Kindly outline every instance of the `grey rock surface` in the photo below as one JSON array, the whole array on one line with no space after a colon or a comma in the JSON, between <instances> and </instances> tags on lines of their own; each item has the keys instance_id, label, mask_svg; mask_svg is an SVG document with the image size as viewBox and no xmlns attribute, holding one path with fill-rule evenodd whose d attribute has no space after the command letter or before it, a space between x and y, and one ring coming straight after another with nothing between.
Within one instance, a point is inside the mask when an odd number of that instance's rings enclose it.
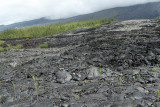
<instances>
[{"instance_id":1,"label":"grey rock surface","mask_svg":"<svg viewBox=\"0 0 160 107\"><path fill-rule=\"evenodd\" d=\"M69 73L64 70L62 71L58 71L56 74L56 78L57 82L64 83L69 81L73 78L72 77Z\"/></svg>"},{"instance_id":2,"label":"grey rock surface","mask_svg":"<svg viewBox=\"0 0 160 107\"><path fill-rule=\"evenodd\" d=\"M49 37L45 37L49 45L49 48L41 49L38 48L34 49L25 49L5 51L0 53L0 106L3 107L66 107L159 107L160 101L160 68L159 66L160 62L159 58L160 52L160 20L129 20L120 22L105 24L98 27L72 30Z\"/></svg>"}]
</instances>

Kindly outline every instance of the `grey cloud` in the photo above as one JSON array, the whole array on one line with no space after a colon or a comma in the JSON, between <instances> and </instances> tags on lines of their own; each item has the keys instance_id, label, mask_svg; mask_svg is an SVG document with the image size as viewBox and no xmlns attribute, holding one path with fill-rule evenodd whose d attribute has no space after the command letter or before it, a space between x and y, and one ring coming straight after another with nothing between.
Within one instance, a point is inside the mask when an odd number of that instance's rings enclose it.
<instances>
[{"instance_id":1,"label":"grey cloud","mask_svg":"<svg viewBox=\"0 0 160 107\"><path fill-rule=\"evenodd\" d=\"M0 24L9 24L26 20L30 20L42 17L45 17L53 19L64 18L78 15L83 14L85 14L101 10L103 9L116 7L125 6L143 3L149 2L160 1L160 0L0 0Z\"/></svg>"}]
</instances>

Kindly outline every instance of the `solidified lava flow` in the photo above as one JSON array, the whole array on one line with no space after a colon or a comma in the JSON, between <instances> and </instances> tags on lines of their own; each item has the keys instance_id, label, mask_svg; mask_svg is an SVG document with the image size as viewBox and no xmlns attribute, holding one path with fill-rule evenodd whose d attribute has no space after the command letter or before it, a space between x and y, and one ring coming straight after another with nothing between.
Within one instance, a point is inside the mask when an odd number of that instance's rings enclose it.
<instances>
[{"instance_id":1,"label":"solidified lava flow","mask_svg":"<svg viewBox=\"0 0 160 107\"><path fill-rule=\"evenodd\" d=\"M48 37L14 39L6 40L6 42L15 45L21 43L23 43L24 49L5 51L0 53L0 105L3 107L17 106L28 107L28 106L35 107L111 107L150 107L159 107L160 103L160 66L159 68L160 60L160 20L129 20L127 21L118 22L107 24L105 24L98 27L78 29L67 31L66 32ZM48 48L35 48L36 44L47 42L48 44Z\"/></svg>"}]
</instances>

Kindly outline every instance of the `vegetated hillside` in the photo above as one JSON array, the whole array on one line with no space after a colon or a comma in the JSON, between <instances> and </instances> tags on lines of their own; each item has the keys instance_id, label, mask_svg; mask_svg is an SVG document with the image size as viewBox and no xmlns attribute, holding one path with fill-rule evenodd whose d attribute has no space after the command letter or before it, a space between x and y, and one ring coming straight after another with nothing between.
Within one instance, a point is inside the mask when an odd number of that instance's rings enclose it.
<instances>
[{"instance_id":1,"label":"vegetated hillside","mask_svg":"<svg viewBox=\"0 0 160 107\"><path fill-rule=\"evenodd\" d=\"M10 29L11 28L22 27L34 25L41 24L57 23L60 22L77 21L87 20L101 18L113 18L119 20L139 19L152 19L158 17L156 16L160 16L160 2L152 2L154 3L149 3L136 5L132 6L124 7L118 7L110 9L107 9L93 13L82 15L77 16L69 18L63 19L51 20L44 18L36 19L34 20L21 22L9 25L4 26L0 26L0 30Z\"/></svg>"},{"instance_id":2,"label":"vegetated hillside","mask_svg":"<svg viewBox=\"0 0 160 107\"><path fill-rule=\"evenodd\" d=\"M133 20L104 24L100 26L91 28L83 28L71 30L55 35L47 37L32 38L10 39L4 41L6 42L1 41L1 46L7 44L15 45L18 44L22 44L24 49L4 51L0 53L0 104L2 107L19 106L44 107L51 107L55 106L62 107L119 107L117 106L126 107L151 107L149 106L158 107L160 104L160 66L159 68L160 60L160 20ZM44 48L37 48L29 47L30 43L33 45L39 43L39 46Z\"/></svg>"},{"instance_id":3,"label":"vegetated hillside","mask_svg":"<svg viewBox=\"0 0 160 107\"><path fill-rule=\"evenodd\" d=\"M101 18L105 17L112 18L119 20L123 20L138 19L152 19L158 17L156 16L160 16L160 2L152 2L154 3L149 3L136 5L125 7L120 7L109 9L104 10L97 12L89 14L77 16L70 19L71 20L85 20L90 19Z\"/></svg>"},{"instance_id":4,"label":"vegetated hillside","mask_svg":"<svg viewBox=\"0 0 160 107\"><path fill-rule=\"evenodd\" d=\"M61 23L45 25L40 25L28 27L21 28L15 29L7 29L9 30L0 31L0 39L12 38L16 38L31 37L35 37L48 36L62 32L63 32L67 30L79 28L83 28L99 26L99 25L113 22L116 22L116 20L112 19L102 18L104 19L96 19L92 20L80 21L71 22Z\"/></svg>"}]
</instances>

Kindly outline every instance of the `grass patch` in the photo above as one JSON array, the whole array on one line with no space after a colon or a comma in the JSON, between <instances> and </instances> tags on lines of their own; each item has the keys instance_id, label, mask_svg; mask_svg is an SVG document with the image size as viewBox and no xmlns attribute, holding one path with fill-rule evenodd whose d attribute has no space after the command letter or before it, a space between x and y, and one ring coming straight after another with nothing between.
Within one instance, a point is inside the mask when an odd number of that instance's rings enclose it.
<instances>
[{"instance_id":1,"label":"grass patch","mask_svg":"<svg viewBox=\"0 0 160 107\"><path fill-rule=\"evenodd\" d=\"M7 44L7 47L3 48L4 47L0 47L0 52L7 50L16 49L21 49L23 46L20 44L15 45L17 46L12 46L11 44Z\"/></svg>"},{"instance_id":2,"label":"grass patch","mask_svg":"<svg viewBox=\"0 0 160 107\"><path fill-rule=\"evenodd\" d=\"M40 48L47 48L48 47L48 43L45 42L45 43L39 45Z\"/></svg>"},{"instance_id":3,"label":"grass patch","mask_svg":"<svg viewBox=\"0 0 160 107\"><path fill-rule=\"evenodd\" d=\"M22 47L22 45L20 44L15 45L17 46L12 46L11 44L7 44L8 47L5 48L5 50L17 49L21 49Z\"/></svg>"},{"instance_id":4,"label":"grass patch","mask_svg":"<svg viewBox=\"0 0 160 107\"><path fill-rule=\"evenodd\" d=\"M0 45L1 45L6 42L1 40L0 41Z\"/></svg>"},{"instance_id":5,"label":"grass patch","mask_svg":"<svg viewBox=\"0 0 160 107\"><path fill-rule=\"evenodd\" d=\"M160 19L160 16L156 18L156 19Z\"/></svg>"},{"instance_id":6,"label":"grass patch","mask_svg":"<svg viewBox=\"0 0 160 107\"><path fill-rule=\"evenodd\" d=\"M0 47L0 52L4 51L4 48L2 47Z\"/></svg>"},{"instance_id":7,"label":"grass patch","mask_svg":"<svg viewBox=\"0 0 160 107\"><path fill-rule=\"evenodd\" d=\"M68 22L64 23L60 23L45 25L40 25L27 27L15 29L11 29L5 30L0 32L0 38L14 38L31 37L36 37L47 36L60 33L71 29L81 28L85 28L99 26L99 25L113 22L115 22L117 21L113 19L109 19L105 18L103 19L97 19L84 21Z\"/></svg>"}]
</instances>

